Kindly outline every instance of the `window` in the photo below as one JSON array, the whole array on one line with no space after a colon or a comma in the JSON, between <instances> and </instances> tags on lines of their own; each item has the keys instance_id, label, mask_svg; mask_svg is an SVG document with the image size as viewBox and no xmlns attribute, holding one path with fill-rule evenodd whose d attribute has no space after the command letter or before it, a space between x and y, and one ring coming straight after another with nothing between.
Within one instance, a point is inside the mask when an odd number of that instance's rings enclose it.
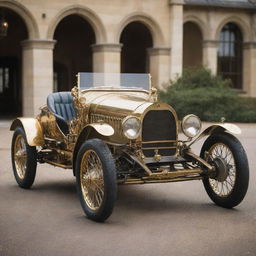
<instances>
[{"instance_id":1,"label":"window","mask_svg":"<svg viewBox=\"0 0 256 256\"><path fill-rule=\"evenodd\" d=\"M242 45L243 41L242 36L240 29L236 25L232 23L227 23L223 28L220 35L220 39L218 53L218 72L223 78L231 80L232 87L236 89L242 89Z\"/></svg>"},{"instance_id":2,"label":"window","mask_svg":"<svg viewBox=\"0 0 256 256\"><path fill-rule=\"evenodd\" d=\"M0 71L0 93L1 93L5 92L3 91L9 88L9 68L2 68L1 66Z\"/></svg>"}]
</instances>

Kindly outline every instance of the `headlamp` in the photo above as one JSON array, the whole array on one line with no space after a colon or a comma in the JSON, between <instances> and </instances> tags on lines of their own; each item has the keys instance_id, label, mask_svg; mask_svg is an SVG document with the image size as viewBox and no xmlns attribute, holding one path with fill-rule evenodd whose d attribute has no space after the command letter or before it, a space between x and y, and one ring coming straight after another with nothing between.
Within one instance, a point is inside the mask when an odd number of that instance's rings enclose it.
<instances>
[{"instance_id":1,"label":"headlamp","mask_svg":"<svg viewBox=\"0 0 256 256\"><path fill-rule=\"evenodd\" d=\"M141 127L141 123L140 119L134 116L129 116L125 118L122 123L123 131L124 135L129 139L136 139L139 135L139 134Z\"/></svg>"},{"instance_id":2,"label":"headlamp","mask_svg":"<svg viewBox=\"0 0 256 256\"><path fill-rule=\"evenodd\" d=\"M190 114L192 115L188 115L183 118L181 126L183 132L186 136L190 138L194 137L199 134L199 133L201 129L201 120L196 115Z\"/></svg>"}]
</instances>

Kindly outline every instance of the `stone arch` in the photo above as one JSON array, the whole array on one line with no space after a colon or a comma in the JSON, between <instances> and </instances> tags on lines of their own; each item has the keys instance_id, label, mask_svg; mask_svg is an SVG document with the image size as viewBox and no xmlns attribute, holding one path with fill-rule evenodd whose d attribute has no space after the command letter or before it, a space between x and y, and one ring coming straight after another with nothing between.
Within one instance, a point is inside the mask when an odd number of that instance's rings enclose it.
<instances>
[{"instance_id":1,"label":"stone arch","mask_svg":"<svg viewBox=\"0 0 256 256\"><path fill-rule=\"evenodd\" d=\"M35 19L29 10L21 4L15 1L7 0L0 2L0 7L8 8L15 12L16 13L23 19L28 31L29 39L32 39L39 38L39 32L37 24Z\"/></svg>"},{"instance_id":2,"label":"stone arch","mask_svg":"<svg viewBox=\"0 0 256 256\"><path fill-rule=\"evenodd\" d=\"M47 39L53 39L54 33L56 28L61 20L66 17L70 15L76 14L80 16L90 23L95 33L96 39L96 43L98 44L99 43L106 42L107 38L106 31L104 26L98 15L91 10L83 6L79 5L73 5L61 10L55 17L50 24L47 33Z\"/></svg>"},{"instance_id":3,"label":"stone arch","mask_svg":"<svg viewBox=\"0 0 256 256\"><path fill-rule=\"evenodd\" d=\"M243 20L236 16L231 16L222 20L219 24L216 30L215 36L215 40L217 40L218 42L222 28L228 23L232 23L236 24L241 31L242 33L243 41L250 41L250 30L246 24Z\"/></svg>"},{"instance_id":4,"label":"stone arch","mask_svg":"<svg viewBox=\"0 0 256 256\"><path fill-rule=\"evenodd\" d=\"M117 42L121 41L120 40L121 35L125 27L129 24L133 22L140 22L146 26L149 30L152 36L153 40L153 45L154 47L158 46L162 46L165 45L165 42L163 34L161 29L158 23L150 16L144 13L134 13L125 17L120 23L122 25L120 25L116 35L115 40Z\"/></svg>"},{"instance_id":5,"label":"stone arch","mask_svg":"<svg viewBox=\"0 0 256 256\"><path fill-rule=\"evenodd\" d=\"M204 23L206 22L204 22L199 18L193 15L189 15L191 16L187 16L184 18L183 25L188 22L190 22L194 23L198 26L201 31L203 39L204 40L208 38L209 38L209 29L207 29L207 24Z\"/></svg>"}]
</instances>

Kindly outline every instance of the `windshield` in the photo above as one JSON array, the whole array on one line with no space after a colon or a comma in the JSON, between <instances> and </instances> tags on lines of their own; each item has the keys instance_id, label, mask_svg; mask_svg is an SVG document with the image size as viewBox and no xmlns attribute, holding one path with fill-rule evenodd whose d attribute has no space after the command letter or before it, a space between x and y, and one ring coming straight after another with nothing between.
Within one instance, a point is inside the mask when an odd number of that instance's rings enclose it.
<instances>
[{"instance_id":1,"label":"windshield","mask_svg":"<svg viewBox=\"0 0 256 256\"><path fill-rule=\"evenodd\" d=\"M79 87L81 91L82 90L93 88L98 89L136 89L147 90L147 92L150 88L150 74L144 74L114 73L85 73L81 72L83 73L78 73L78 89Z\"/></svg>"}]
</instances>

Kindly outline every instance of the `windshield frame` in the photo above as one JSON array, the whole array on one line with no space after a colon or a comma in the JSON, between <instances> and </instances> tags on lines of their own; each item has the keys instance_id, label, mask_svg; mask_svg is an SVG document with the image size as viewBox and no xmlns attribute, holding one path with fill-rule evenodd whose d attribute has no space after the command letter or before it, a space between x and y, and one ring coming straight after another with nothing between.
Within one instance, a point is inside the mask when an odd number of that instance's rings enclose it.
<instances>
[{"instance_id":1,"label":"windshield frame","mask_svg":"<svg viewBox=\"0 0 256 256\"><path fill-rule=\"evenodd\" d=\"M92 90L101 91L140 91L149 92L151 89L151 75L147 73L101 73L93 72L95 73L83 72L79 72L77 75L77 86L80 91L88 91L86 90L94 91ZM138 83L142 86L130 86L136 84L136 79L138 79L137 85ZM129 86L123 86L119 83L124 80L124 84L129 85ZM105 83L113 84L115 85L101 85ZM93 85L89 83L97 83ZM90 85L85 87L85 84Z\"/></svg>"}]
</instances>

